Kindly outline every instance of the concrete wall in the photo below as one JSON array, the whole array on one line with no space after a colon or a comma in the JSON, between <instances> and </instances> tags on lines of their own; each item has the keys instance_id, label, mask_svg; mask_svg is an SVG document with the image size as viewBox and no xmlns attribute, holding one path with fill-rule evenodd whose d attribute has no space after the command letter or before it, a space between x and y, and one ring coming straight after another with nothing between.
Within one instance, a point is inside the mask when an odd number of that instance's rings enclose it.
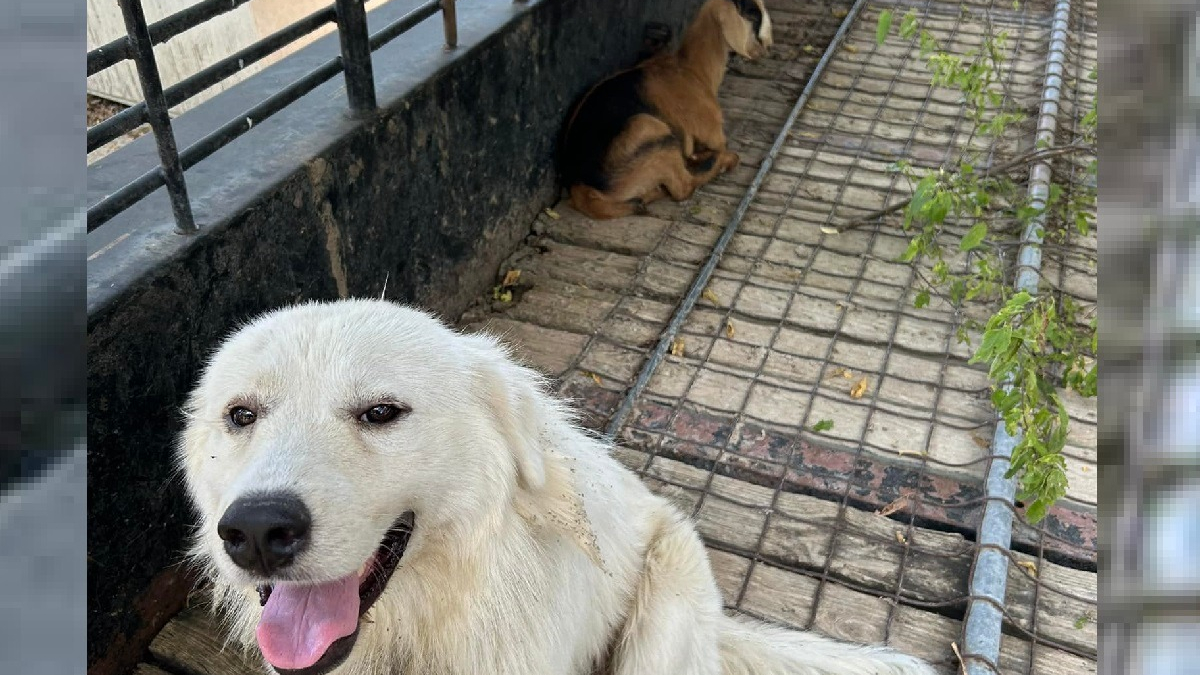
<instances>
[{"instance_id":1,"label":"concrete wall","mask_svg":"<svg viewBox=\"0 0 1200 675\"><path fill-rule=\"evenodd\" d=\"M597 76L630 63L639 48L644 21L664 21L678 31L699 3L695 0L661 0L651 5L637 0L545 0L513 5L495 0L459 2L460 48L450 56L441 52L441 21L435 18L374 55L381 112L366 119L348 118L341 79L328 83L188 172L188 186L203 231L188 238L173 232L165 198L160 193L89 234L88 531L89 674L127 673L159 627L180 607L192 581L177 565L192 516L171 466L172 445L180 427L179 405L216 342L239 323L264 310L305 299L380 295L387 280L387 298L418 303L453 318L490 287L499 264L527 233L534 214L558 197L551 151L567 107ZM177 119L181 147L268 94L272 83L289 81L336 52L336 36L326 37ZM88 168L91 203L154 164L153 140L146 136ZM407 9L397 0L377 10L399 16Z\"/></svg>"}]
</instances>

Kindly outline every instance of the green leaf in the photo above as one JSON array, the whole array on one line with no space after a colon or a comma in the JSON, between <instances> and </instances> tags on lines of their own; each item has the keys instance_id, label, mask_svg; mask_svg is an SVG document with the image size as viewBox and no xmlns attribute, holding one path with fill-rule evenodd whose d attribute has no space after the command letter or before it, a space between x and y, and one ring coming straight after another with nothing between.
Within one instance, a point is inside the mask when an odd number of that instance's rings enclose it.
<instances>
[{"instance_id":1,"label":"green leaf","mask_svg":"<svg viewBox=\"0 0 1200 675\"><path fill-rule=\"evenodd\" d=\"M961 240L959 248L964 252L973 250L979 247L988 233L988 225L984 222L979 222L974 225Z\"/></svg>"},{"instance_id":2,"label":"green leaf","mask_svg":"<svg viewBox=\"0 0 1200 675\"><path fill-rule=\"evenodd\" d=\"M915 237L910 243L910 244L906 250L900 257L900 262L911 262L916 256L920 250L920 243L921 245L920 237Z\"/></svg>"},{"instance_id":3,"label":"green leaf","mask_svg":"<svg viewBox=\"0 0 1200 675\"><path fill-rule=\"evenodd\" d=\"M932 223L943 223L951 208L953 197L950 193L942 192L936 194L930 202L928 210L928 220Z\"/></svg>"},{"instance_id":4,"label":"green leaf","mask_svg":"<svg viewBox=\"0 0 1200 675\"><path fill-rule=\"evenodd\" d=\"M876 36L877 44L882 45L890 32L893 18L893 13L890 9L882 11L877 25Z\"/></svg>"},{"instance_id":5,"label":"green leaf","mask_svg":"<svg viewBox=\"0 0 1200 675\"><path fill-rule=\"evenodd\" d=\"M932 174L927 174L918 183L915 189L914 194L909 205L909 211L915 214L919 214L928 201L932 198L937 182L936 176Z\"/></svg>"},{"instance_id":6,"label":"green leaf","mask_svg":"<svg viewBox=\"0 0 1200 675\"><path fill-rule=\"evenodd\" d=\"M1031 524L1036 524L1043 520L1047 513L1051 503L1042 498L1039 498L1030 504L1026 511L1027 518Z\"/></svg>"},{"instance_id":7,"label":"green leaf","mask_svg":"<svg viewBox=\"0 0 1200 675\"><path fill-rule=\"evenodd\" d=\"M829 419L822 419L812 426L812 431L820 433L832 429L834 426L834 422Z\"/></svg>"},{"instance_id":8,"label":"green leaf","mask_svg":"<svg viewBox=\"0 0 1200 675\"><path fill-rule=\"evenodd\" d=\"M952 303L956 305L960 303L964 298L966 294L966 283L961 279L957 279L952 282L949 295Z\"/></svg>"},{"instance_id":9,"label":"green leaf","mask_svg":"<svg viewBox=\"0 0 1200 675\"><path fill-rule=\"evenodd\" d=\"M912 37L917 28L917 14L915 9L910 9L903 17L899 35L904 39L908 39Z\"/></svg>"},{"instance_id":10,"label":"green leaf","mask_svg":"<svg viewBox=\"0 0 1200 675\"><path fill-rule=\"evenodd\" d=\"M922 308L927 306L930 300L930 292L923 290L916 295L914 302L914 308Z\"/></svg>"}]
</instances>

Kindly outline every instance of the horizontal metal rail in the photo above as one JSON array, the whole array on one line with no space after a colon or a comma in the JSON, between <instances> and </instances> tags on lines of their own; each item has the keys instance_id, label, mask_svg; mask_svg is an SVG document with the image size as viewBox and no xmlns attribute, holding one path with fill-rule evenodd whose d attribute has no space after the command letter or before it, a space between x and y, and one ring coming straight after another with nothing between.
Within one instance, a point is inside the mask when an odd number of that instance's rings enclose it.
<instances>
[{"instance_id":1,"label":"horizontal metal rail","mask_svg":"<svg viewBox=\"0 0 1200 675\"><path fill-rule=\"evenodd\" d=\"M211 65L165 90L164 93L168 107L176 106L284 47L311 33L327 23L335 21L335 9L331 6L320 10ZM143 102L124 110L87 130L87 152L92 151L147 122L148 118L147 105Z\"/></svg>"},{"instance_id":2,"label":"horizontal metal rail","mask_svg":"<svg viewBox=\"0 0 1200 675\"><path fill-rule=\"evenodd\" d=\"M197 231L187 194L184 172L340 72L345 76L349 107L357 114L368 114L377 108L371 53L440 11L443 15L443 29L447 48L457 47L455 0L430 0L372 35L368 33L364 0L340 0L207 67L163 91L152 47L243 4L248 0L206 0L151 25L146 24L140 0L119 0L128 32L126 36L88 53L88 75L130 58L138 65L144 101L88 129L88 153L149 122L159 150L160 164L90 207L87 213L88 231L95 229L163 186L168 189L178 231L185 234ZM342 53L179 152L176 147L168 109L191 98L331 22L336 23Z\"/></svg>"},{"instance_id":3,"label":"horizontal metal rail","mask_svg":"<svg viewBox=\"0 0 1200 675\"><path fill-rule=\"evenodd\" d=\"M196 4L169 16L148 26L152 44L157 46L209 20L233 10L250 0L203 0ZM127 35L91 51L87 55L87 75L90 76L125 60L133 58L136 49Z\"/></svg>"},{"instance_id":4,"label":"horizontal metal rail","mask_svg":"<svg viewBox=\"0 0 1200 675\"><path fill-rule=\"evenodd\" d=\"M430 0L423 5L411 11L399 19L393 22L370 37L370 49L374 51L417 25L435 14L441 9L441 0ZM447 46L455 46L450 40L452 36L446 34Z\"/></svg>"}]
</instances>

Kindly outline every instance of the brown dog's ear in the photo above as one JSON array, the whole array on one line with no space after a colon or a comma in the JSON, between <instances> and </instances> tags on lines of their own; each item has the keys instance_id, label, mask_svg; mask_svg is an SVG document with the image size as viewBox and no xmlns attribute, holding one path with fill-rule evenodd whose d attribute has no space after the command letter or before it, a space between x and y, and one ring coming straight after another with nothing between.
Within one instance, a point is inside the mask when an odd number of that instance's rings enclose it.
<instances>
[{"instance_id":1,"label":"brown dog's ear","mask_svg":"<svg viewBox=\"0 0 1200 675\"><path fill-rule=\"evenodd\" d=\"M546 482L546 451L541 432L547 420L543 419L546 411L542 404L543 395L538 388L540 380L534 372L505 359L485 359L481 368L486 402L494 417L499 430L514 459L519 483L522 488L534 492L541 490Z\"/></svg>"}]
</instances>

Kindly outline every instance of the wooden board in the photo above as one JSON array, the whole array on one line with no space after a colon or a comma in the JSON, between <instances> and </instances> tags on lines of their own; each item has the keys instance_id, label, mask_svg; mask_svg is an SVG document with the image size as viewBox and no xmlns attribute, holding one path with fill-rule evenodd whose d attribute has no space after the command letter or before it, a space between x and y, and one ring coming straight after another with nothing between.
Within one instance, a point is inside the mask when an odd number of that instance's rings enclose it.
<instances>
[{"instance_id":1,"label":"wooden board","mask_svg":"<svg viewBox=\"0 0 1200 675\"><path fill-rule=\"evenodd\" d=\"M211 613L199 602L195 606L187 608L167 624L151 644L150 651L155 660L178 675L264 675L264 670L261 664L234 648L225 644L225 634Z\"/></svg>"},{"instance_id":2,"label":"wooden board","mask_svg":"<svg viewBox=\"0 0 1200 675\"><path fill-rule=\"evenodd\" d=\"M645 475L653 488L690 513L705 494L695 520L702 535L719 549L758 554L776 564L816 574L827 570L831 579L862 592L898 596L904 600L962 610L965 606L968 577L974 554L974 544L959 534L908 526L904 504L891 518L804 495L783 492L773 503L773 490L709 472L681 462L656 457ZM1006 603L1012 621L1029 629L1036 586L1034 572L1043 585L1038 598L1038 632L1046 638L1094 656L1097 650L1097 632L1093 621L1077 627L1080 617L1095 616L1097 575L1045 562L1038 567L1033 557L1014 553L1017 564L1010 565ZM619 456L636 471L645 466L645 454L627 449ZM902 561L904 566L903 583L897 592Z\"/></svg>"}]
</instances>

